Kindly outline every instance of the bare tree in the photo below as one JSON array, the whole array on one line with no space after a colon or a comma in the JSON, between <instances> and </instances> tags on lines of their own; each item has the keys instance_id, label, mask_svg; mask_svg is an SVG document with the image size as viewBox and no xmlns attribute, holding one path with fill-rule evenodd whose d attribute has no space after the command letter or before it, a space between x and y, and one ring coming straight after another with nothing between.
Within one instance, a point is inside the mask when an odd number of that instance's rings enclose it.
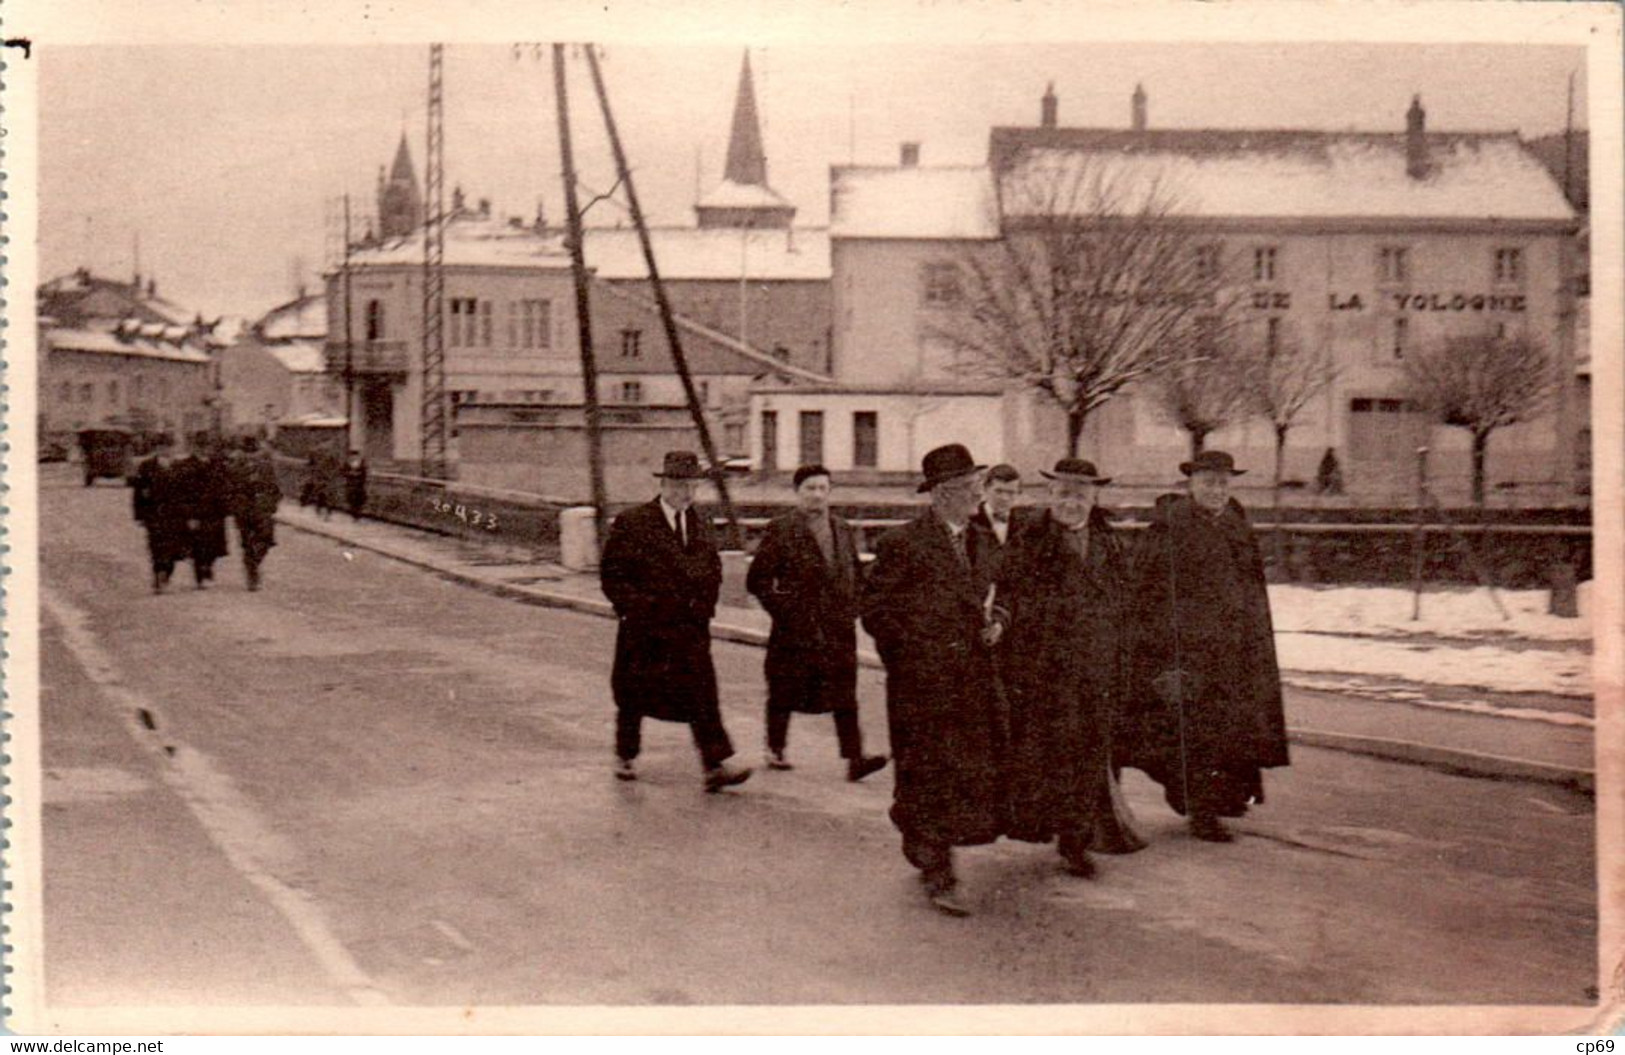
<instances>
[{"instance_id":1,"label":"bare tree","mask_svg":"<svg viewBox=\"0 0 1625 1055\"><path fill-rule=\"evenodd\" d=\"M1198 318L1193 353L1189 358L1167 365L1153 380L1151 390L1157 402L1189 436L1192 459L1204 449L1207 437L1214 432L1254 416L1255 408L1250 382L1251 364L1230 334L1219 334L1211 317Z\"/></svg>"},{"instance_id":2,"label":"bare tree","mask_svg":"<svg viewBox=\"0 0 1625 1055\"><path fill-rule=\"evenodd\" d=\"M1419 408L1431 414L1439 423L1468 430L1472 440L1472 501L1481 507L1484 500L1488 441L1495 430L1531 420L1543 411L1556 383L1554 359L1542 344L1523 336L1499 337L1487 332L1445 339L1420 348L1405 360L1404 369L1409 395Z\"/></svg>"},{"instance_id":3,"label":"bare tree","mask_svg":"<svg viewBox=\"0 0 1625 1055\"><path fill-rule=\"evenodd\" d=\"M1176 211L1174 198L1158 176L1112 161L1073 154L1034 151L1001 177L1003 231L997 240L967 251L958 263L959 288L954 291L955 310L946 313L934 333L954 348L959 373L1019 382L1048 396L1067 414L1068 454L1076 455L1087 415L1127 388L1194 356L1199 318L1222 319L1228 314L1220 247Z\"/></svg>"}]
</instances>

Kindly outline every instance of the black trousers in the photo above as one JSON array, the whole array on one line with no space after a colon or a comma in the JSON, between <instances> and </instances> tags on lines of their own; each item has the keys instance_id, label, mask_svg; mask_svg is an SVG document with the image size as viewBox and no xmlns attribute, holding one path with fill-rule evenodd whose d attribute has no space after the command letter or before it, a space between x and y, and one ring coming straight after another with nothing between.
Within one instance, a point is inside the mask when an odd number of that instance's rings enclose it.
<instances>
[{"instance_id":1,"label":"black trousers","mask_svg":"<svg viewBox=\"0 0 1625 1055\"><path fill-rule=\"evenodd\" d=\"M703 765L707 770L715 768L735 753L733 747L721 719L720 710L714 706L703 709L701 714L688 723ZM616 754L619 759L630 761L638 757L641 749L641 729L644 716L639 712L626 709L617 709L616 728Z\"/></svg>"},{"instance_id":2,"label":"black trousers","mask_svg":"<svg viewBox=\"0 0 1625 1055\"><path fill-rule=\"evenodd\" d=\"M857 710L843 710L833 711L840 756L848 761L862 758L862 736ZM792 711L775 709L769 706L767 713L767 744L770 751L781 754L787 746Z\"/></svg>"}]
</instances>

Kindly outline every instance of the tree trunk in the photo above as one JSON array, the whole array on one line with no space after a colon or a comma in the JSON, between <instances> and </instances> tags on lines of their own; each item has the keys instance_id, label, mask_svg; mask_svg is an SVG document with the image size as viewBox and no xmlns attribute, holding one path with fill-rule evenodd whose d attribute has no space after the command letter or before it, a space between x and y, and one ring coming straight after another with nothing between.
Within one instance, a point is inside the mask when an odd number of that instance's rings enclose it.
<instances>
[{"instance_id":1,"label":"tree trunk","mask_svg":"<svg viewBox=\"0 0 1625 1055\"><path fill-rule=\"evenodd\" d=\"M1073 407L1067 411L1067 457L1078 458L1081 436L1087 416L1087 411Z\"/></svg>"},{"instance_id":2,"label":"tree trunk","mask_svg":"<svg viewBox=\"0 0 1625 1055\"><path fill-rule=\"evenodd\" d=\"M1286 540L1281 521L1281 496L1284 466L1284 452L1290 425L1276 423L1274 427L1275 439L1275 451L1274 472L1272 484L1272 500L1274 524L1274 558L1277 574L1284 581L1290 577L1286 575Z\"/></svg>"},{"instance_id":3,"label":"tree trunk","mask_svg":"<svg viewBox=\"0 0 1625 1055\"><path fill-rule=\"evenodd\" d=\"M1193 461L1204 450L1206 438L1211 430L1198 428L1189 428L1190 440L1190 456Z\"/></svg>"},{"instance_id":4,"label":"tree trunk","mask_svg":"<svg viewBox=\"0 0 1625 1055\"><path fill-rule=\"evenodd\" d=\"M1472 502L1482 511L1485 504L1487 447L1489 431L1474 431L1472 435Z\"/></svg>"}]
</instances>

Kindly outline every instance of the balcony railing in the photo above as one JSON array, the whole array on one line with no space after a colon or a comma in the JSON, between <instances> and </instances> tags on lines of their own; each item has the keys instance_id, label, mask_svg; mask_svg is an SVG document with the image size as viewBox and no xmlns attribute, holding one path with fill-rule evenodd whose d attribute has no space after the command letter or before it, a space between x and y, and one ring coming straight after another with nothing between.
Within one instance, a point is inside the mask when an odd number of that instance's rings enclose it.
<instances>
[{"instance_id":1,"label":"balcony railing","mask_svg":"<svg viewBox=\"0 0 1625 1055\"><path fill-rule=\"evenodd\" d=\"M406 374L410 368L409 342L402 340L355 341L347 352L344 342L329 342L325 347L327 372L341 376L345 373L347 354L350 368L355 374Z\"/></svg>"}]
</instances>

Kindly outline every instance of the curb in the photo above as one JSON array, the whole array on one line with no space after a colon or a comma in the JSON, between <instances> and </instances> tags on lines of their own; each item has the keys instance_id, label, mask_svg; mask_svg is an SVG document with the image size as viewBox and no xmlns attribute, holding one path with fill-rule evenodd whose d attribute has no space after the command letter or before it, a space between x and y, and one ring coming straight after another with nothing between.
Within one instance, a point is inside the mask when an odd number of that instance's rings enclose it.
<instances>
[{"instance_id":1,"label":"curb","mask_svg":"<svg viewBox=\"0 0 1625 1055\"><path fill-rule=\"evenodd\" d=\"M1305 729L1288 729L1288 740L1298 746L1357 754L1392 762L1415 765L1453 775L1544 784L1570 788L1587 795L1594 795L1595 777L1593 771L1407 741ZM362 542L320 526L291 522L279 516L277 522L288 528L341 543L400 562L489 595L537 607L570 610L613 620L614 610L607 600L585 598L529 586L514 586L485 580L380 544ZM768 639L767 631L714 620L711 625L712 639L764 648ZM868 650L858 651L859 667L884 670L878 655Z\"/></svg>"}]
</instances>

